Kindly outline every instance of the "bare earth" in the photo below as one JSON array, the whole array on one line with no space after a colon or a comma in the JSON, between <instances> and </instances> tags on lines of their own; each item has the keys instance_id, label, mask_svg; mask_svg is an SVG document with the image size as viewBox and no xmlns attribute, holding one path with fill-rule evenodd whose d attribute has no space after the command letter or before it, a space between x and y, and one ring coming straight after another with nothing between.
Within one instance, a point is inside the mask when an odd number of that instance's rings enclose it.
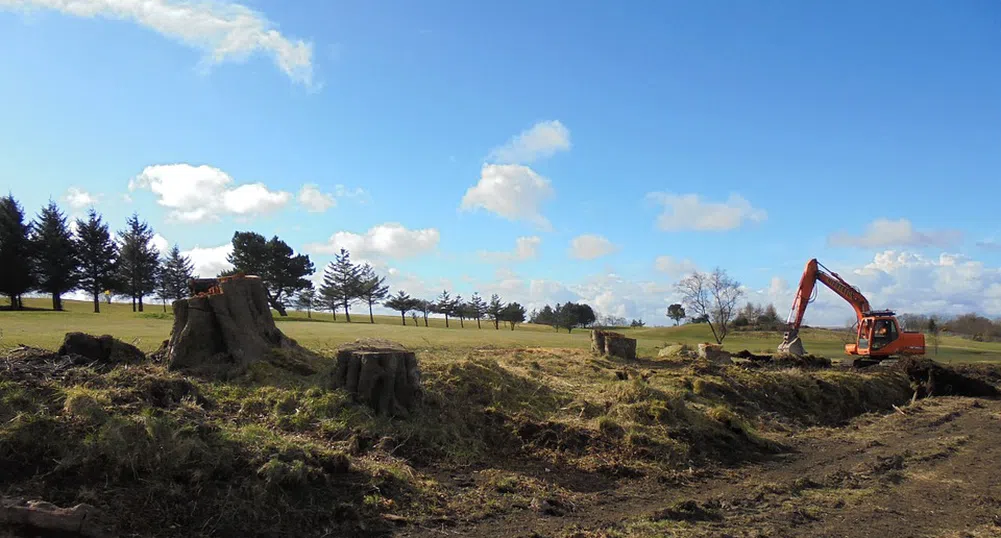
<instances>
[{"instance_id":1,"label":"bare earth","mask_svg":"<svg viewBox=\"0 0 1001 538\"><path fill-rule=\"evenodd\" d=\"M859 417L845 427L814 429L775 439L789 446L791 450L767 461L733 468L681 473L676 476L589 482L586 475L576 476L556 470L538 469L536 476L577 492L572 505L549 510L534 505L470 523L419 529L400 529L398 536L432 536L455 535L514 538L521 537L704 536L728 537L787 536L862 537L1001 537L1001 401L956 397L923 399L891 415ZM441 479L455 488L470 487L476 472Z\"/></svg>"}]
</instances>

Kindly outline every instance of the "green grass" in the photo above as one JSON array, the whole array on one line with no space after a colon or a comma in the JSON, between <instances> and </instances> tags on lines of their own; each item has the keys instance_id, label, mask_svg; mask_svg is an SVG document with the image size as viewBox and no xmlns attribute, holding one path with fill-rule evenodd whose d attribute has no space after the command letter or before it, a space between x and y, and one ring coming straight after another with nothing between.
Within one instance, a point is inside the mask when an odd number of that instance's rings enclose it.
<instances>
[{"instance_id":1,"label":"green grass","mask_svg":"<svg viewBox=\"0 0 1001 538\"><path fill-rule=\"evenodd\" d=\"M528 324L519 325L514 331L503 325L496 331L490 322L482 321L482 329L476 329L476 321L466 321L463 329L456 318L445 328L444 318L432 318L427 328L421 318L416 328L409 317L405 328L399 316L375 316L375 324L370 324L366 308L357 308L352 315L352 323L346 323L340 312L336 323L329 312L314 313L311 320L303 312L291 312L287 318L275 316L282 331L309 348L322 351L362 337L387 338L415 348L471 349L489 347L507 348L538 347L583 349L589 346L588 330L555 332L551 327ZM166 314L160 304L147 305L144 313L133 313L129 303L101 304L101 314L93 314L91 302L64 301L65 312L47 311L51 304L49 298L27 298L24 305L35 310L17 312L0 311L0 348L26 345L51 349L57 349L67 331L81 331L94 334L109 334L136 345L147 352L154 350L169 336L172 316L168 305ZM619 331L638 340L638 353L642 356L655 356L659 348L676 343L692 345L713 340L708 327L703 325L683 325L678 327L625 328ZM975 341L953 336L942 336L936 358L945 362L976 362L1001 360L1001 344ZM807 350L810 354L835 358L843 357L844 333L820 329L805 329L801 335ZM782 338L778 332L733 332L724 342L725 348L732 351L747 349L756 353L773 352Z\"/></svg>"}]
</instances>

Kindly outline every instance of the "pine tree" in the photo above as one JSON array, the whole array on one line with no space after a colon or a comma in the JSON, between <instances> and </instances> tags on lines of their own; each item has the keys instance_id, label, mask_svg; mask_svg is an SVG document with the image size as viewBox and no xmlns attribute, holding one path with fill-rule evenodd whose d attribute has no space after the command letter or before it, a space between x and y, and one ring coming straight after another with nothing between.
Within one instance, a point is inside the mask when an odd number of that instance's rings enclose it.
<instances>
[{"instance_id":1,"label":"pine tree","mask_svg":"<svg viewBox=\"0 0 1001 538\"><path fill-rule=\"evenodd\" d=\"M184 299L187 295L187 287L189 280L193 277L194 271L193 263L190 258L181 254L178 246L175 244L168 253L166 257L163 261L164 277L166 290L168 294L167 299L171 301Z\"/></svg>"},{"instance_id":2,"label":"pine tree","mask_svg":"<svg viewBox=\"0 0 1001 538\"><path fill-rule=\"evenodd\" d=\"M434 311L435 306L433 302L426 300L420 299L415 301L415 309L418 309L422 314L425 325L425 328L429 326L428 318L430 313Z\"/></svg>"},{"instance_id":3,"label":"pine tree","mask_svg":"<svg viewBox=\"0 0 1001 538\"><path fill-rule=\"evenodd\" d=\"M166 302L171 299L171 294L169 288L170 277L167 273L166 260L159 260L156 273L156 298L162 301L163 311L166 314Z\"/></svg>"},{"instance_id":4,"label":"pine tree","mask_svg":"<svg viewBox=\"0 0 1001 538\"><path fill-rule=\"evenodd\" d=\"M402 323L406 327L406 313L414 307L414 299L400 289L397 293L384 303L386 307L400 312Z\"/></svg>"},{"instance_id":5,"label":"pine tree","mask_svg":"<svg viewBox=\"0 0 1001 538\"><path fill-rule=\"evenodd\" d=\"M495 326L495 330L498 330L501 319L504 306L497 294L493 294L490 302L487 308L486 312L494 322Z\"/></svg>"},{"instance_id":6,"label":"pine tree","mask_svg":"<svg viewBox=\"0 0 1001 538\"><path fill-rule=\"evenodd\" d=\"M52 295L52 309L58 311L62 310L61 295L77 288L79 261L72 234L67 225L65 216L51 199L38 216L38 221L32 225L31 243L33 272L37 281L37 289Z\"/></svg>"},{"instance_id":7,"label":"pine tree","mask_svg":"<svg viewBox=\"0 0 1001 538\"><path fill-rule=\"evenodd\" d=\"M11 195L0 199L0 293L9 296L12 310L19 310L23 307L20 296L32 288L34 281L31 264L32 255L30 238L31 230L31 224L24 222L24 213L22 207Z\"/></svg>"},{"instance_id":8,"label":"pine tree","mask_svg":"<svg viewBox=\"0 0 1001 538\"><path fill-rule=\"evenodd\" d=\"M478 293L474 293L469 302L469 312L476 320L478 329L481 328L481 319L486 312L487 306L484 300L480 297Z\"/></svg>"},{"instance_id":9,"label":"pine tree","mask_svg":"<svg viewBox=\"0 0 1001 538\"><path fill-rule=\"evenodd\" d=\"M344 309L346 321L350 323L349 305L360 297L361 289L360 268L353 264L350 259L350 254L346 249L342 248L339 253L335 255L335 261L329 263L324 272L323 284L320 291L323 296L329 300L337 300Z\"/></svg>"},{"instance_id":10,"label":"pine tree","mask_svg":"<svg viewBox=\"0 0 1001 538\"><path fill-rule=\"evenodd\" d=\"M126 230L118 232L121 237L121 246L119 260L119 280L123 293L132 298L133 312L137 310L136 304L138 299L138 311L143 312L143 298L153 292L157 286L157 272L159 265L159 252L152 244L153 232L147 223L139 221L138 214L134 213L128 218Z\"/></svg>"},{"instance_id":11,"label":"pine tree","mask_svg":"<svg viewBox=\"0 0 1001 538\"><path fill-rule=\"evenodd\" d=\"M305 309L307 312L307 317L311 320L311 313L315 306L317 298L317 294L312 282L308 287L298 292L295 299L295 306L299 309Z\"/></svg>"},{"instance_id":12,"label":"pine tree","mask_svg":"<svg viewBox=\"0 0 1001 538\"><path fill-rule=\"evenodd\" d=\"M460 320L460 327L464 329L464 320L467 314L465 301L464 303L461 295L457 295L451 302L452 307L451 310L454 316L458 317Z\"/></svg>"},{"instance_id":13,"label":"pine tree","mask_svg":"<svg viewBox=\"0 0 1001 538\"><path fill-rule=\"evenodd\" d=\"M453 314L454 310L454 303L447 290L443 290L442 294L438 296L437 300L433 306L434 311L445 316L446 329L449 327L449 316Z\"/></svg>"},{"instance_id":14,"label":"pine tree","mask_svg":"<svg viewBox=\"0 0 1001 538\"><path fill-rule=\"evenodd\" d=\"M373 268L369 264L365 264L359 271L359 297L369 305L370 321L374 325L373 305L378 302L383 300L388 295L389 287L385 283L386 278L375 273Z\"/></svg>"},{"instance_id":15,"label":"pine tree","mask_svg":"<svg viewBox=\"0 0 1001 538\"><path fill-rule=\"evenodd\" d=\"M117 270L118 249L111 237L108 227L94 209L90 209L87 220L77 219L76 224L76 249L78 253L80 264L80 274L79 287L93 297L94 313L100 313L100 294L115 287L115 278Z\"/></svg>"}]
</instances>

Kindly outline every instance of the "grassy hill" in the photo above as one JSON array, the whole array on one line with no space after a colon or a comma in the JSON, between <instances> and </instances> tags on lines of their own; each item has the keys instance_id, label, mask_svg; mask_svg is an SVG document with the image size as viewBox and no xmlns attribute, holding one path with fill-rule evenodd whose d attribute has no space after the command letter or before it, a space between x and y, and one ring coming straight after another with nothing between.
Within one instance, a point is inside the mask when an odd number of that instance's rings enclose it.
<instances>
[{"instance_id":1,"label":"grassy hill","mask_svg":"<svg viewBox=\"0 0 1001 538\"><path fill-rule=\"evenodd\" d=\"M276 315L281 330L307 347L322 351L361 337L381 337L391 339L412 347L453 349L546 347L561 348L585 348L589 346L589 331L557 332L550 327L530 324L520 325L513 331L503 325L498 331L488 322L482 322L482 329L477 329L475 321L467 321L462 329L458 320L451 320L447 329L442 318L429 319L430 327L415 326L409 317L405 328L399 316L375 316L375 324L369 323L368 314L360 309L352 317L352 323L346 323L341 314L335 323L329 313L314 313L311 320L302 312L291 312L285 319ZM146 351L153 351L169 334L172 316L169 306L166 313L161 305L147 305L144 313L133 313L129 303L101 304L102 313L94 314L90 302L66 300L64 312L47 311L51 304L48 298L27 298L24 305L31 310L18 312L0 311L0 348L26 345L52 349L57 348L66 332L73 331L112 335L135 344ZM707 326L694 324L671 327L624 328L622 332L638 340L639 355L654 355L662 346L678 343L693 345L713 340ZM937 358L950 363L1001 360L1001 344L982 342L951 336L942 336ZM836 358L843 356L844 333L823 329L806 329L802 336L807 351L813 354ZM747 349L753 352L772 352L781 340L781 334L772 332L734 332L725 340L725 348L734 351Z\"/></svg>"}]
</instances>

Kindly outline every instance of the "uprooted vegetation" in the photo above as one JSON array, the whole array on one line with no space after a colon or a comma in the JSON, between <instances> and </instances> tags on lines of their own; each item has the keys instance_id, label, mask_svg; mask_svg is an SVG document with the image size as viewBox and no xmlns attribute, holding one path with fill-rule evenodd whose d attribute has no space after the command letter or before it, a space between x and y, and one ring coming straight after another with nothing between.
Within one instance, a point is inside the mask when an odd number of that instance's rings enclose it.
<instances>
[{"instance_id":1,"label":"uprooted vegetation","mask_svg":"<svg viewBox=\"0 0 1001 538\"><path fill-rule=\"evenodd\" d=\"M41 350L21 350L0 361L0 449L4 494L42 498L63 507L86 501L112 515L119 532L158 536L260 534L377 536L399 525L452 525L518 509L556 516L574 512L577 499L618 479L643 477L665 479L693 465L731 465L783 450L772 434L817 425L836 425L862 413L886 411L910 399L917 389L902 369L861 372L834 369L752 368L687 359L621 361L576 350L539 349L458 351L417 349L425 394L421 408L406 420L378 416L330 383L333 359L287 357L277 353L271 360L255 363L240 377L225 381L183 376L158 363L102 365ZM691 507L680 507L672 517L704 514Z\"/></svg>"}]
</instances>

